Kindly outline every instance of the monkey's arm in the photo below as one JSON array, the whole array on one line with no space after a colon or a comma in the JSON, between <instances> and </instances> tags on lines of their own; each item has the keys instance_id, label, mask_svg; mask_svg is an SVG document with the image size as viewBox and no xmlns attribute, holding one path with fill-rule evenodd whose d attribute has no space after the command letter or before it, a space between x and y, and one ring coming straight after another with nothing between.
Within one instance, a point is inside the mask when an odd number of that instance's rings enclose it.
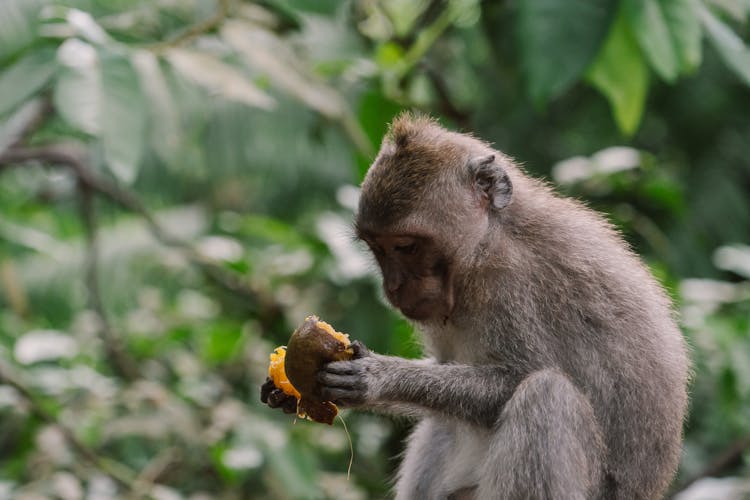
<instances>
[{"instance_id":1,"label":"monkey's arm","mask_svg":"<svg viewBox=\"0 0 750 500\"><path fill-rule=\"evenodd\" d=\"M481 425L490 426L496 422L504 405L512 395L518 379L496 366L489 365L479 366L456 364L441 364L424 360L411 360L372 353L358 343L354 360L328 363L318 374L324 398L345 406L353 406L409 415L414 414L416 410L436 412Z\"/></svg>"}]
</instances>

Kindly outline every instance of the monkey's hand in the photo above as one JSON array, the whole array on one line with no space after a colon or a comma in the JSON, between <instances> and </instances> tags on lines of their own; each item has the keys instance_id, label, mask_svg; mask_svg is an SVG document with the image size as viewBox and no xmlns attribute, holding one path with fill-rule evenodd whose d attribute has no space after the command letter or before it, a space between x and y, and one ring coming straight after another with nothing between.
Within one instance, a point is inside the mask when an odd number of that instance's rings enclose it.
<instances>
[{"instance_id":1,"label":"monkey's hand","mask_svg":"<svg viewBox=\"0 0 750 500\"><path fill-rule=\"evenodd\" d=\"M317 378L322 398L343 406L354 406L398 415L417 416L435 412L489 427L495 424L506 401L510 398L519 382L517 377L500 366L490 365L468 365L456 363L439 363L432 359L413 360L373 353L356 341L353 360L327 363L318 373Z\"/></svg>"},{"instance_id":2,"label":"monkey's hand","mask_svg":"<svg viewBox=\"0 0 750 500\"><path fill-rule=\"evenodd\" d=\"M381 356L372 353L359 340L351 343L354 353L352 360L331 362L327 364L319 371L317 376L320 387L320 392L323 399L342 406L359 406L369 402L375 398L373 391L377 384L378 373L385 367L381 360Z\"/></svg>"},{"instance_id":3,"label":"monkey's hand","mask_svg":"<svg viewBox=\"0 0 750 500\"><path fill-rule=\"evenodd\" d=\"M283 412L289 414L296 413L297 409L297 399L293 396L285 394L281 389L277 388L270 377L267 377L266 381L261 387L261 401L272 408L281 408Z\"/></svg>"}]
</instances>

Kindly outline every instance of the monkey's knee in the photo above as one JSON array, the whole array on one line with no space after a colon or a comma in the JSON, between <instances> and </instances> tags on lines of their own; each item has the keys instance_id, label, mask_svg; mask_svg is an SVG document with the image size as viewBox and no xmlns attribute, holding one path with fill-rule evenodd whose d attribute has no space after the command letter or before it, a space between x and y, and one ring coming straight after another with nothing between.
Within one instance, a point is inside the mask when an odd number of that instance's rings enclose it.
<instances>
[{"instance_id":1,"label":"monkey's knee","mask_svg":"<svg viewBox=\"0 0 750 500\"><path fill-rule=\"evenodd\" d=\"M595 497L601 480L603 447L600 429L588 400L563 373L553 370L542 370L532 374L521 383L501 413L493 443L490 449L494 450L485 465L477 498L559 498L582 499Z\"/></svg>"}]
</instances>

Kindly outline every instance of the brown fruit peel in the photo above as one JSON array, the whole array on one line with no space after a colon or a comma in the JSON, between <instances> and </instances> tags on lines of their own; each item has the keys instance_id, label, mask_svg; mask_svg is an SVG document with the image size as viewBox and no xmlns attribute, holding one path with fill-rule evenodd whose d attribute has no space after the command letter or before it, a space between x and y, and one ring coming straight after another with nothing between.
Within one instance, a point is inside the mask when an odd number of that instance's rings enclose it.
<instances>
[{"instance_id":1,"label":"brown fruit peel","mask_svg":"<svg viewBox=\"0 0 750 500\"><path fill-rule=\"evenodd\" d=\"M275 386L286 394L297 398L297 415L301 418L308 418L314 421L331 425L338 412L336 405L321 398L316 375L325 364L332 361L348 360L353 357L354 352L348 335L337 331L329 324L314 316L309 316L293 333L287 347L278 347L270 355L269 375L272 379Z\"/></svg>"}]
</instances>

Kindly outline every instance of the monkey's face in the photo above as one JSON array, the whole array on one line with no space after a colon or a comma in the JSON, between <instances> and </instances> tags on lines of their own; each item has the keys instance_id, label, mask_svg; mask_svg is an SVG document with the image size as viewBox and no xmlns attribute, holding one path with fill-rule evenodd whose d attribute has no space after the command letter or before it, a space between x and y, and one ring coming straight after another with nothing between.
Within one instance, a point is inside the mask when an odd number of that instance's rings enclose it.
<instances>
[{"instance_id":1,"label":"monkey's face","mask_svg":"<svg viewBox=\"0 0 750 500\"><path fill-rule=\"evenodd\" d=\"M424 236L397 234L369 234L361 236L371 249L381 269L385 294L390 302L409 318L418 321L424 321L432 319L444 319L450 316L454 305L451 259L441 251L439 246L431 238Z\"/></svg>"}]
</instances>

